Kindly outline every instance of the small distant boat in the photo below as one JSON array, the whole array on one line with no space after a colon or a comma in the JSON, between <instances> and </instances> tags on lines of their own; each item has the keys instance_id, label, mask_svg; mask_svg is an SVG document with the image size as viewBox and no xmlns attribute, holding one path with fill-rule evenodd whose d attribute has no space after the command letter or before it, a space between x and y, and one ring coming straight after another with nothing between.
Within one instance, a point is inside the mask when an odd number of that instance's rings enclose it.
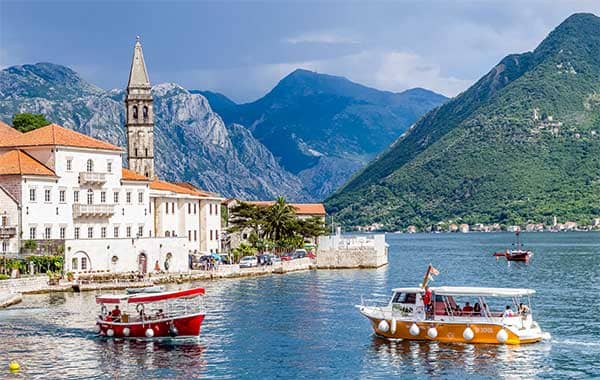
<instances>
[{"instance_id":1,"label":"small distant boat","mask_svg":"<svg viewBox=\"0 0 600 380\"><path fill-rule=\"evenodd\" d=\"M529 297L535 293L534 289L509 288L454 287L450 286L428 287L427 283L431 276L439 272L430 265L423 282L419 287L406 287L393 289L391 300L385 305L380 306L360 304L356 306L362 315L368 318L376 335L388 339L414 340L453 343L505 344L511 345L537 342L549 337L533 319ZM461 309L458 305L461 300L476 301L475 308L466 305ZM509 305L504 309L498 305ZM488 299L491 306L487 307Z\"/></svg>"},{"instance_id":2,"label":"small distant boat","mask_svg":"<svg viewBox=\"0 0 600 380\"><path fill-rule=\"evenodd\" d=\"M515 249L510 250L508 249L503 252L495 252L492 256L499 257L505 257L507 261L511 261L528 262L534 255L532 251L523 249L523 245L520 241L520 232L518 231L515 233L516 237L516 242L514 243Z\"/></svg>"},{"instance_id":3,"label":"small distant boat","mask_svg":"<svg viewBox=\"0 0 600 380\"><path fill-rule=\"evenodd\" d=\"M194 288L186 290L146 294L146 293L115 295L102 295L96 297L96 303L101 305L101 312L96 321L96 332L101 336L112 338L169 338L198 337L205 314L200 300L205 293L204 288Z\"/></svg>"},{"instance_id":4,"label":"small distant boat","mask_svg":"<svg viewBox=\"0 0 600 380\"><path fill-rule=\"evenodd\" d=\"M165 288L165 287L161 285L156 285L158 286L153 286L137 288L127 288L126 291L127 294L131 294L150 293L159 293L164 292Z\"/></svg>"}]
</instances>

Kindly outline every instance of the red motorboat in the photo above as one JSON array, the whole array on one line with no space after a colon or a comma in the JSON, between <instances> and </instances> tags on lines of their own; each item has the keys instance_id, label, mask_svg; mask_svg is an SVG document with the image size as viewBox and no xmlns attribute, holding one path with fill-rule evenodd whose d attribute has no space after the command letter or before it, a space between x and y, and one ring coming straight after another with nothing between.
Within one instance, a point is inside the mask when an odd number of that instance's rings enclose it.
<instances>
[{"instance_id":1,"label":"red motorboat","mask_svg":"<svg viewBox=\"0 0 600 380\"><path fill-rule=\"evenodd\" d=\"M515 233L516 237L516 242L512 245L514 245L516 249L510 250L508 249L504 252L497 252L492 255L498 257L505 257L509 261L513 261L528 262L534 254L529 250L522 249L523 245L520 241L520 232L518 231Z\"/></svg>"},{"instance_id":2,"label":"red motorboat","mask_svg":"<svg viewBox=\"0 0 600 380\"><path fill-rule=\"evenodd\" d=\"M101 314L97 317L96 329L97 333L102 336L120 338L145 338L168 337L174 338L187 337L199 337L201 325L205 316L201 303L202 297L205 292L203 288L194 288L188 290L154 293L144 293L120 295L104 295L96 297L96 303L101 305Z\"/></svg>"}]
</instances>

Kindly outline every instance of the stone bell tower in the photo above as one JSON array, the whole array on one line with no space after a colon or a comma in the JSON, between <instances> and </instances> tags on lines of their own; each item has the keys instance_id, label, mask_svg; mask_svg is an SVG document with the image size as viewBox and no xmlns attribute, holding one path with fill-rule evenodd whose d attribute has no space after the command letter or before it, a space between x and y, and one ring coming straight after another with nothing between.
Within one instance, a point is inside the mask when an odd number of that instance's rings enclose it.
<instances>
[{"instance_id":1,"label":"stone bell tower","mask_svg":"<svg viewBox=\"0 0 600 380\"><path fill-rule=\"evenodd\" d=\"M134 47L134 51L127 89L127 93L125 101L126 109L126 126L128 153L128 163L129 169L134 171L149 178L154 178L154 155L153 132L154 125L153 102L150 83L145 64L139 36L138 36Z\"/></svg>"}]
</instances>

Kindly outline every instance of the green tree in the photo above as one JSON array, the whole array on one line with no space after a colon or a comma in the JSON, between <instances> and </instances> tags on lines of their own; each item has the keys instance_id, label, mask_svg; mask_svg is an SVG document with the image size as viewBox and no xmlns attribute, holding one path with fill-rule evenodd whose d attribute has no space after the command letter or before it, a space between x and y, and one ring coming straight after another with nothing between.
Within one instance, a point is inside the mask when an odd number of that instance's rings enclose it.
<instances>
[{"instance_id":1,"label":"green tree","mask_svg":"<svg viewBox=\"0 0 600 380\"><path fill-rule=\"evenodd\" d=\"M18 113L13 115L12 121L13 127L17 130L21 132L26 132L40 128L50 124L50 122L41 114L22 113Z\"/></svg>"},{"instance_id":2,"label":"green tree","mask_svg":"<svg viewBox=\"0 0 600 380\"><path fill-rule=\"evenodd\" d=\"M296 224L297 224L295 229L297 233L305 239L312 238L316 240L319 236L327 234L327 230L324 223L323 219L319 217L314 216L308 219L298 220Z\"/></svg>"},{"instance_id":3,"label":"green tree","mask_svg":"<svg viewBox=\"0 0 600 380\"><path fill-rule=\"evenodd\" d=\"M295 210L292 205L287 204L283 197L278 197L276 201L272 206L268 207L265 217L265 225L264 223L265 234L272 240L276 242L284 239L293 236L295 232L296 223L297 223Z\"/></svg>"}]
</instances>

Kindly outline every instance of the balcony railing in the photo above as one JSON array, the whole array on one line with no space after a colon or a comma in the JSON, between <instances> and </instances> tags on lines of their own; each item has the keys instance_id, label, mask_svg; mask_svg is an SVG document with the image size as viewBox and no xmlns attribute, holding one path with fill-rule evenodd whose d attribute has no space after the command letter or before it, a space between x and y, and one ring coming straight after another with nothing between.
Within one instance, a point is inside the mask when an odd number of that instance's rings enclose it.
<instances>
[{"instance_id":1,"label":"balcony railing","mask_svg":"<svg viewBox=\"0 0 600 380\"><path fill-rule=\"evenodd\" d=\"M17 227L15 226L0 226L0 239L5 239L10 238L15 236L17 232Z\"/></svg>"},{"instance_id":2,"label":"balcony railing","mask_svg":"<svg viewBox=\"0 0 600 380\"><path fill-rule=\"evenodd\" d=\"M79 177L79 183L82 184L88 183L89 184L102 184L106 182L106 174L104 173L90 172L80 172Z\"/></svg>"},{"instance_id":3,"label":"balcony railing","mask_svg":"<svg viewBox=\"0 0 600 380\"><path fill-rule=\"evenodd\" d=\"M109 217L113 215L115 207L114 205L104 204L73 204L73 218L88 217Z\"/></svg>"}]
</instances>

